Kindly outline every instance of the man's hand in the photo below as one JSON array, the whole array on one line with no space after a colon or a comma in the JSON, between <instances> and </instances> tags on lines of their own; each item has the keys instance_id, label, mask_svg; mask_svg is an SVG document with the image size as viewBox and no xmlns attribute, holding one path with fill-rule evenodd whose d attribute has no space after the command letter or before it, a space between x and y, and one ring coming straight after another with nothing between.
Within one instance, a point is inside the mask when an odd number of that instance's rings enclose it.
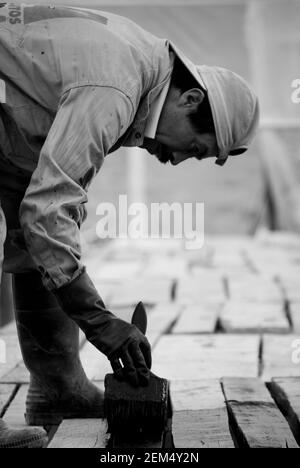
<instances>
[{"instance_id":1,"label":"man's hand","mask_svg":"<svg viewBox=\"0 0 300 468\"><path fill-rule=\"evenodd\" d=\"M127 379L133 386L147 385L150 379L151 357L151 348L149 343L144 334L134 325L128 323L118 318L106 309L92 282L85 271L70 283L63 287L53 291L57 298L62 308L78 325L84 332L88 340L98 349L107 356L110 361L116 377L120 379Z\"/></svg>"},{"instance_id":2,"label":"man's hand","mask_svg":"<svg viewBox=\"0 0 300 468\"><path fill-rule=\"evenodd\" d=\"M119 325L122 332L122 337L128 335L128 339L115 351L109 356L112 368L116 377L120 380L124 379L130 382L134 386L147 386L150 378L150 371L152 363L151 352L151 348L149 342L139 329L135 325L130 325L120 320L115 330L118 331ZM118 319L113 321L115 327Z\"/></svg>"}]
</instances>

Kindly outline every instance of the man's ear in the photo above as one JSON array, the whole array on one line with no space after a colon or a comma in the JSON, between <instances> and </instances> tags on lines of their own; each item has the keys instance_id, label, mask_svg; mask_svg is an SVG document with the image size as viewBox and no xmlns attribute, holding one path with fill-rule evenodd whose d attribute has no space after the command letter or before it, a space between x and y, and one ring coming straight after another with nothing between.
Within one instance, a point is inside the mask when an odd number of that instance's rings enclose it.
<instances>
[{"instance_id":1,"label":"man's ear","mask_svg":"<svg viewBox=\"0 0 300 468\"><path fill-rule=\"evenodd\" d=\"M187 91L182 94L180 98L181 104L182 105L187 108L192 112L196 112L197 111L199 106L203 101L205 99L205 95L203 91L199 88L195 88Z\"/></svg>"}]
</instances>

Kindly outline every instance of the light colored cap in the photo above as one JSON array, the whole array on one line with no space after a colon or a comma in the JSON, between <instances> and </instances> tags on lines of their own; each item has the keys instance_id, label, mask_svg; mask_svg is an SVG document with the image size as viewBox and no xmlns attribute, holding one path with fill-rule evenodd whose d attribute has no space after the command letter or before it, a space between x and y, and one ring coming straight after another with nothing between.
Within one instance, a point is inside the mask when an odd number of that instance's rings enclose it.
<instances>
[{"instance_id":1,"label":"light colored cap","mask_svg":"<svg viewBox=\"0 0 300 468\"><path fill-rule=\"evenodd\" d=\"M259 105L258 98L244 79L232 71L222 68L203 65L197 66L192 62L171 42L171 46L175 53L188 69L201 86L207 93L213 117L219 151L217 158L217 164L224 165L229 155L238 155L247 151L254 137L259 125Z\"/></svg>"}]
</instances>

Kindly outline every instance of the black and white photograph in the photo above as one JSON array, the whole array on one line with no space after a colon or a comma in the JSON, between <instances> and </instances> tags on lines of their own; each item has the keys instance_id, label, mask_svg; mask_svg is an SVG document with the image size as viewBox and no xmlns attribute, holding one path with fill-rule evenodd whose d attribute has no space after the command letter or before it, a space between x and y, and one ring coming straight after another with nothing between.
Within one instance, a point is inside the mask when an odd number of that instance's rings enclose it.
<instances>
[{"instance_id":1,"label":"black and white photograph","mask_svg":"<svg viewBox=\"0 0 300 468\"><path fill-rule=\"evenodd\" d=\"M0 3L0 449L92 449L84 463L132 465L202 463L201 449L300 448L300 0L22 0Z\"/></svg>"}]
</instances>

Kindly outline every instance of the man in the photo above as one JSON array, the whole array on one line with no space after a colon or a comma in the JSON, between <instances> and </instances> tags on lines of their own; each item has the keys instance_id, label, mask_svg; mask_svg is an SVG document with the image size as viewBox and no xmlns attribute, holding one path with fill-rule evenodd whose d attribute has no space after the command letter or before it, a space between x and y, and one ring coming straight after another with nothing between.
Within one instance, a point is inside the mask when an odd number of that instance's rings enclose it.
<instances>
[{"instance_id":1,"label":"man","mask_svg":"<svg viewBox=\"0 0 300 468\"><path fill-rule=\"evenodd\" d=\"M13 273L17 323L24 360L31 374L31 383L27 399L26 416L29 424L54 424L66 417L96 417L102 414L103 396L86 378L78 357L78 326L85 332L88 340L107 356L117 377L127 379L134 385L147 385L151 363L150 344L137 328L118 319L106 309L81 262L79 228L84 220L88 186L103 164L105 156L122 146L142 146L164 163L178 164L188 158L202 159L216 156L216 164L223 165L229 156L245 153L254 135L258 122L258 102L254 94L240 77L227 70L204 66L196 67L172 44L150 34L129 20L112 14L81 9L28 6L4 4L0 10L1 23L0 28L0 77L4 88L1 109L0 149L1 199L8 229L5 247L5 271Z\"/></svg>"}]
</instances>

